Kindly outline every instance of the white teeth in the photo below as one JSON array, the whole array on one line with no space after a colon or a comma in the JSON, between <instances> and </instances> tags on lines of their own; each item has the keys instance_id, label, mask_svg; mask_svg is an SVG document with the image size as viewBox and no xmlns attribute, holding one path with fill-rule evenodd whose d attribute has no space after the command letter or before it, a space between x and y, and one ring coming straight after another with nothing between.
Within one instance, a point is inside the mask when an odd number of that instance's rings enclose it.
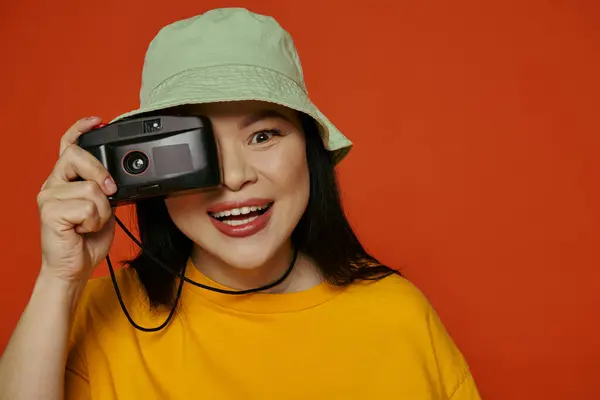
<instances>
[{"instance_id":1,"label":"white teeth","mask_svg":"<svg viewBox=\"0 0 600 400\"><path fill-rule=\"evenodd\" d=\"M256 216L254 216L247 219L241 220L223 220L222 222L231 226L237 226L246 224L253 221L259 217Z\"/></svg>"},{"instance_id":2,"label":"white teeth","mask_svg":"<svg viewBox=\"0 0 600 400\"><path fill-rule=\"evenodd\" d=\"M215 218L219 218L226 217L232 215L236 216L248 214L251 212L253 212L265 209L269 206L265 205L263 206L257 206L247 207L235 208L228 210L212 213L209 214Z\"/></svg>"}]
</instances>

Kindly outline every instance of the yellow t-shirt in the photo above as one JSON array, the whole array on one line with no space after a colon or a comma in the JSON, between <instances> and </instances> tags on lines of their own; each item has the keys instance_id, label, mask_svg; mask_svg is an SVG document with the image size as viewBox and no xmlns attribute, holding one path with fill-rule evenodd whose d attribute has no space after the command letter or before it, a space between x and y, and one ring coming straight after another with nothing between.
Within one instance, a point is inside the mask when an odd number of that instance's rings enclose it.
<instances>
[{"instance_id":1,"label":"yellow t-shirt","mask_svg":"<svg viewBox=\"0 0 600 400\"><path fill-rule=\"evenodd\" d=\"M76 312L67 366L65 387L66 399L211 399L349 399L472 400L480 398L467 364L423 294L406 279L394 275L375 282L356 283L346 288L333 287L325 283L303 292L279 294L224 295L184 284L180 308L169 325L160 332L143 332L132 327L121 310L109 276L93 279L88 284ZM118 282L126 305L135 322L145 327L154 327L163 323L168 311L149 313L144 295L132 269L117 270ZM186 274L195 281L222 288L202 274L189 263Z\"/></svg>"}]
</instances>

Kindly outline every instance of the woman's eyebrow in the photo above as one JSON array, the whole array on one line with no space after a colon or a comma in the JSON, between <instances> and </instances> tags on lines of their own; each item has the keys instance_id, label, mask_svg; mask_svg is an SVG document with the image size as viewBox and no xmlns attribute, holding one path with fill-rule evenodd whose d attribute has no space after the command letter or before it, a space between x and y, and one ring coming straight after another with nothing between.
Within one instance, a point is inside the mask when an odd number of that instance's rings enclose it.
<instances>
[{"instance_id":1,"label":"woman's eyebrow","mask_svg":"<svg viewBox=\"0 0 600 400\"><path fill-rule=\"evenodd\" d=\"M269 118L274 118L281 119L288 122L293 122L289 118L282 113L278 111L270 109L265 109L252 114L242 120L239 125L240 129L245 128L261 120Z\"/></svg>"}]
</instances>

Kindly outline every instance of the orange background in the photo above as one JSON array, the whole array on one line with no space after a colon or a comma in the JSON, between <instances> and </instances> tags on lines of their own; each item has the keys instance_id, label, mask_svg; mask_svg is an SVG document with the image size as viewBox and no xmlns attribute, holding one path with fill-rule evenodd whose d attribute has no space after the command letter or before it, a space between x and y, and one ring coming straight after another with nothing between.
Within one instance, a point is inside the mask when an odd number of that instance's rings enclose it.
<instances>
[{"instance_id":1,"label":"orange background","mask_svg":"<svg viewBox=\"0 0 600 400\"><path fill-rule=\"evenodd\" d=\"M59 137L74 120L94 113L108 119L137 106L140 71L146 46L161 25L216 7L243 6L275 16L293 34L303 62L309 89L316 103L357 145L339 169L348 216L368 249L390 265L398 267L428 295L471 365L484 399L600 399L600 299L599 174L600 11L598 1L369 1L352 4L346 1L155 1L124 1L86 2L69 0L60 2L22 1L3 5L0 20L2 99L2 186L1 209L0 350L4 347L27 301L40 263L36 193L56 160ZM134 247L120 230L112 256L118 260ZM104 264L97 274L107 273Z\"/></svg>"}]
</instances>

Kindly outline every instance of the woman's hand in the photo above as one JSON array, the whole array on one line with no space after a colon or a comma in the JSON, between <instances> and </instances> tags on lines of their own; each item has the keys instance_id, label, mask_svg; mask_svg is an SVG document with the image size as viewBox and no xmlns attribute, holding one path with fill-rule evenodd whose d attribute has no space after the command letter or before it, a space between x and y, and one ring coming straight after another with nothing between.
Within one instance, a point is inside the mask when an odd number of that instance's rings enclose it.
<instances>
[{"instance_id":1,"label":"woman's hand","mask_svg":"<svg viewBox=\"0 0 600 400\"><path fill-rule=\"evenodd\" d=\"M38 194L38 204L41 220L42 274L74 283L85 283L94 269L108 253L114 237L114 222L113 211L106 196L113 194L117 189L110 175L101 162L88 152L76 145L77 138L97 125L101 121L96 116L77 121L63 136L60 143L60 155L51 173Z\"/></svg>"}]
</instances>

